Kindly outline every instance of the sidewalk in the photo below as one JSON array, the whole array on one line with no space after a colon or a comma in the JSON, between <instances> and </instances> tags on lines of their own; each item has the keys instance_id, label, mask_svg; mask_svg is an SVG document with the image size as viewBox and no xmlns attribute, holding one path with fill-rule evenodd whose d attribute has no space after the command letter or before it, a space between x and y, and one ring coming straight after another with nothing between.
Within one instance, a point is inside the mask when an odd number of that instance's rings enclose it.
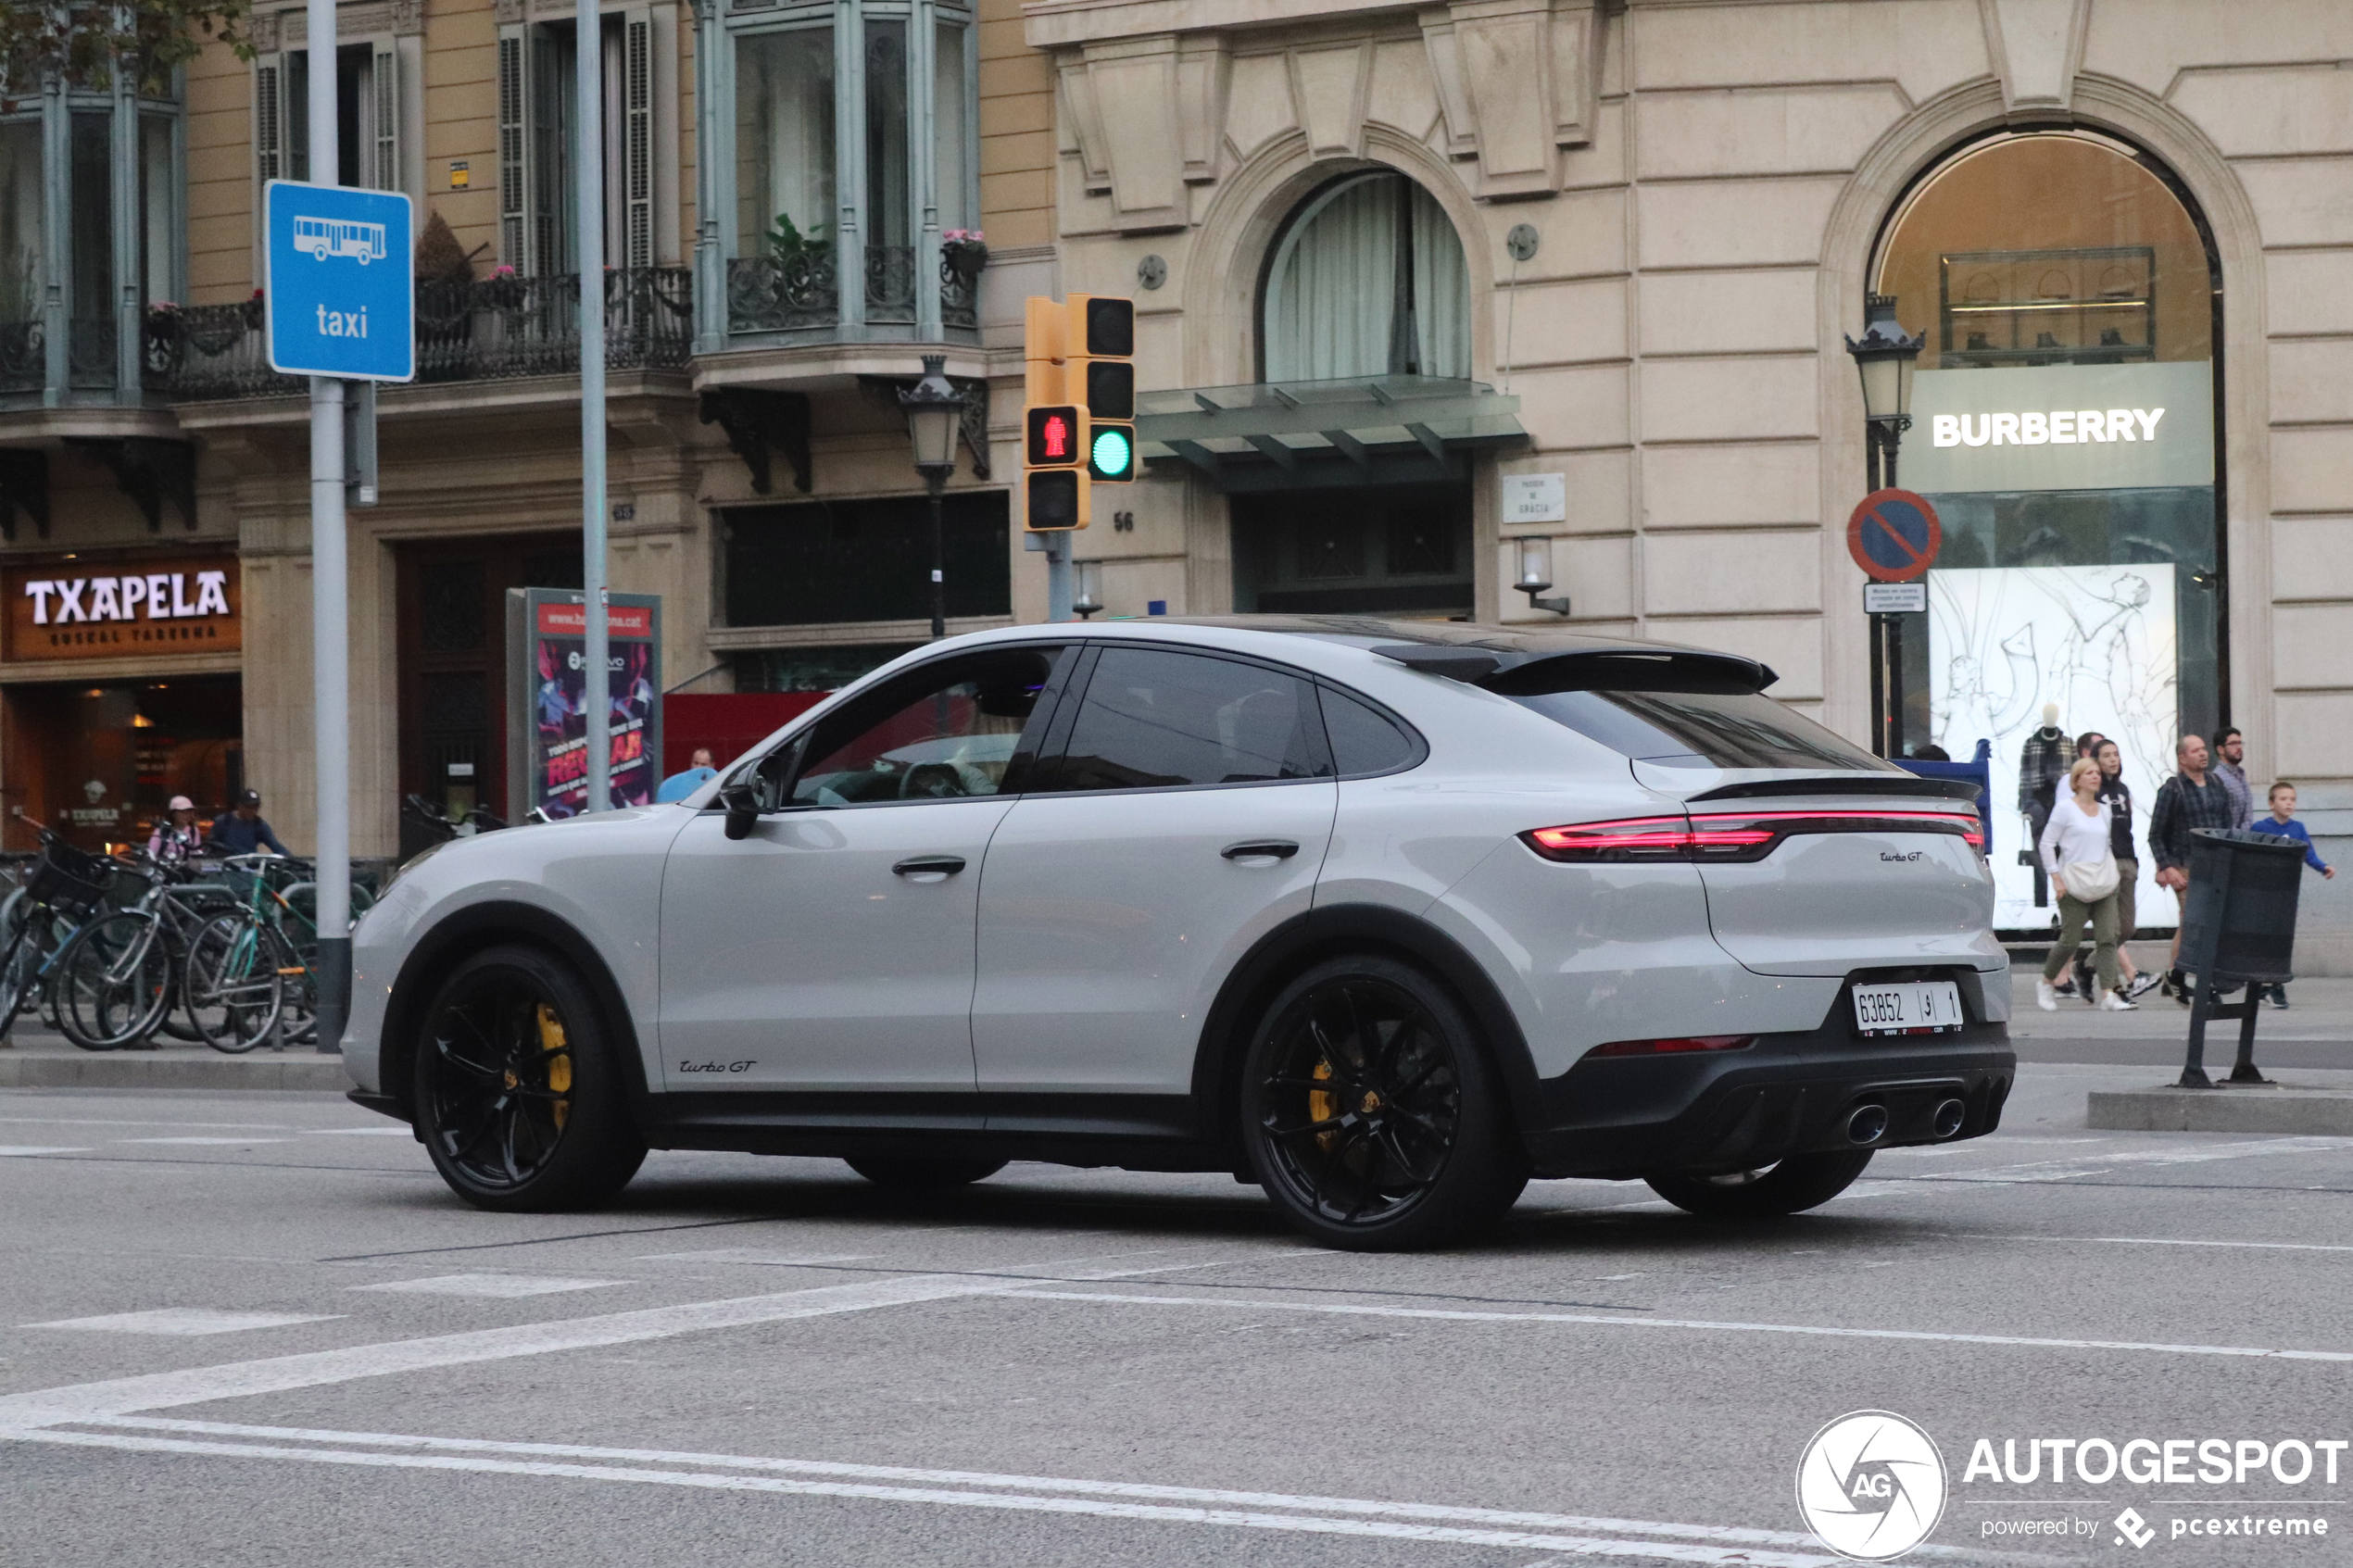
<instances>
[{"instance_id":1,"label":"sidewalk","mask_svg":"<svg viewBox=\"0 0 2353 1568\"><path fill-rule=\"evenodd\" d=\"M2040 1011L2034 995L2039 965L2013 967L2011 1036L2023 1061L2126 1064L2179 1070L2185 1053L2190 1009L2155 992L2144 995L2135 1012L2100 1012L2079 998L2061 997L2057 1012ZM2264 1006L2257 1022L2256 1060L2266 1067L2353 1070L2353 979L2316 978L2296 981L2287 989L2292 1007L2284 1010ZM2236 1049L2238 1023L2218 1021L2208 1027L2207 1060L2229 1063ZM2167 950L2161 943L2135 943L2129 949L2144 972L2163 967Z\"/></svg>"},{"instance_id":2,"label":"sidewalk","mask_svg":"<svg viewBox=\"0 0 2353 1568\"><path fill-rule=\"evenodd\" d=\"M353 1086L340 1056L322 1055L308 1046L289 1046L282 1052L263 1047L245 1056L228 1056L203 1046L160 1038L155 1050L89 1052L79 1049L58 1034L33 1027L19 1020L0 1056L0 1088L114 1088L149 1090L286 1090L341 1093Z\"/></svg>"}]
</instances>

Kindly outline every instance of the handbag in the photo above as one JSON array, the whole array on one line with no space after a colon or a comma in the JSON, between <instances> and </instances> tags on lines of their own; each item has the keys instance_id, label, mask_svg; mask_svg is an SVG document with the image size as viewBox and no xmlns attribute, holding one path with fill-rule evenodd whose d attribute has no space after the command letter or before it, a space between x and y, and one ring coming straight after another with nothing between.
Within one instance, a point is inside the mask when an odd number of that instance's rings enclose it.
<instances>
[{"instance_id":1,"label":"handbag","mask_svg":"<svg viewBox=\"0 0 2353 1568\"><path fill-rule=\"evenodd\" d=\"M2067 862L2061 867L2067 896L2086 903L2096 902L2116 893L2120 884L2120 869L2111 850L2096 861Z\"/></svg>"}]
</instances>

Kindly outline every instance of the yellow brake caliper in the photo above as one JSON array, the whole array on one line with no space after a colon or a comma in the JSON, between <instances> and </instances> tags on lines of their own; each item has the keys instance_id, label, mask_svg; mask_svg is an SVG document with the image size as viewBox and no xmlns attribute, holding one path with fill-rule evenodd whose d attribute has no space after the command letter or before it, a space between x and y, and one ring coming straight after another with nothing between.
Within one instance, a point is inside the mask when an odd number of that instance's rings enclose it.
<instances>
[{"instance_id":1,"label":"yellow brake caliper","mask_svg":"<svg viewBox=\"0 0 2353 1568\"><path fill-rule=\"evenodd\" d=\"M573 1074L565 1031L549 1005L542 1001L536 1008L537 1028L543 1049L553 1058L547 1065L547 1087L558 1096L567 1095L572 1086ZM559 1132L565 1126L568 1111L568 1099L559 1098L553 1104L554 1119Z\"/></svg>"},{"instance_id":2,"label":"yellow brake caliper","mask_svg":"<svg viewBox=\"0 0 2353 1568\"><path fill-rule=\"evenodd\" d=\"M1328 1090L1308 1090L1307 1098L1311 1123L1320 1123L1334 1119L1338 1113L1338 1096ZM1310 1076L1315 1079L1327 1081L1334 1076L1329 1061L1319 1060ZM1328 1152L1337 1137L1336 1130L1316 1134L1316 1141L1321 1148Z\"/></svg>"}]
</instances>

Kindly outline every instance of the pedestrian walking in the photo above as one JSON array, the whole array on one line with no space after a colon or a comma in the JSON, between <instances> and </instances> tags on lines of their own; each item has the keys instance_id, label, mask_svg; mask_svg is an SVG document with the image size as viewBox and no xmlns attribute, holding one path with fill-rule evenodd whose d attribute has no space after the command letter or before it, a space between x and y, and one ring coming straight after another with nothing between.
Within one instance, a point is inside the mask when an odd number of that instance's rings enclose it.
<instances>
[{"instance_id":1,"label":"pedestrian walking","mask_svg":"<svg viewBox=\"0 0 2353 1568\"><path fill-rule=\"evenodd\" d=\"M2117 955L2120 990L2127 1000L2135 1000L2160 983L2158 973L2139 972L2128 947L2136 929L2138 861L2133 835L2135 809L2131 791L2122 779L2120 751L2115 740L2095 735L2085 753L2098 762L2102 777L2097 797L2108 809L2111 850L2119 865ZM2080 953L2071 949L2056 989L2059 996L2079 995L2073 972ZM2097 1000L2088 987L2081 992L2086 1001Z\"/></svg>"},{"instance_id":2,"label":"pedestrian walking","mask_svg":"<svg viewBox=\"0 0 2353 1568\"><path fill-rule=\"evenodd\" d=\"M2058 898L2059 924L2037 986L2037 1005L2045 1011L2057 1010L2056 978L2078 944L2086 919L2092 925L2100 1010L2133 1010L2137 1006L2120 994L2116 957L2120 871L2110 838L2108 809L2098 798L2103 773L2094 758L2079 758L2068 773L2069 797L2054 808L2039 846L2045 870Z\"/></svg>"},{"instance_id":3,"label":"pedestrian walking","mask_svg":"<svg viewBox=\"0 0 2353 1568\"><path fill-rule=\"evenodd\" d=\"M2284 780L2273 783L2269 792L2270 814L2251 824L2254 831L2301 842L2305 847L2304 864L2333 881L2334 870L2318 856L2307 826L2295 819L2297 797L2296 785ZM2289 1005L2283 984L2268 987L2268 998L2276 1009L2286 1009Z\"/></svg>"},{"instance_id":4,"label":"pedestrian walking","mask_svg":"<svg viewBox=\"0 0 2353 1568\"><path fill-rule=\"evenodd\" d=\"M196 822L196 812L193 800L188 797L175 795L169 800L167 820L156 825L147 844L147 853L159 863L177 864L202 851L203 834Z\"/></svg>"},{"instance_id":5,"label":"pedestrian walking","mask_svg":"<svg viewBox=\"0 0 2353 1568\"><path fill-rule=\"evenodd\" d=\"M2096 994L2088 983L2079 987L2075 963L2081 949L2070 947L2065 966L2056 986L2057 996L2072 997L2080 996L2087 1002L2096 1003ZM2095 732L2087 731L2073 739L2070 769L2075 760L2095 758L2097 746L2105 737ZM2063 785L2067 775L2063 772L2050 782L2045 805L2045 820L2067 792Z\"/></svg>"},{"instance_id":6,"label":"pedestrian walking","mask_svg":"<svg viewBox=\"0 0 2353 1568\"><path fill-rule=\"evenodd\" d=\"M2199 828L2228 829L2233 825L2234 808L2225 785L2209 772L2210 755L2204 738L2189 734L2177 742L2177 772L2160 786L2150 815L2149 842L2158 868L2154 879L2174 893L2185 918L2189 875L2190 834ZM2181 1005L2189 1006L2191 997L2180 966L2181 926L2178 921L2163 986Z\"/></svg>"},{"instance_id":7,"label":"pedestrian walking","mask_svg":"<svg viewBox=\"0 0 2353 1568\"><path fill-rule=\"evenodd\" d=\"M2242 732L2233 727L2227 727L2216 733L2213 742L2213 773L2230 795L2233 801L2234 819L2228 826L2245 831L2251 826L2253 818L2251 787L2244 771L2244 742Z\"/></svg>"}]
</instances>

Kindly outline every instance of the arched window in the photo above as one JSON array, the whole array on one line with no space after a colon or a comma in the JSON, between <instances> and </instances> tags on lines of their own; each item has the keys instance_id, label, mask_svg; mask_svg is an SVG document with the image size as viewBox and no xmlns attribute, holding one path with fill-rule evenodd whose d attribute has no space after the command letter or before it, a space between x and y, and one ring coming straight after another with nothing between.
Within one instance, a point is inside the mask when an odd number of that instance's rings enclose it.
<instances>
[{"instance_id":1,"label":"arched window","mask_svg":"<svg viewBox=\"0 0 2353 1568\"><path fill-rule=\"evenodd\" d=\"M2098 134L2070 131L2004 133L1964 150L1922 179L1887 224L1874 279L1907 331L1926 332L1901 459L1901 483L1930 497L1943 522L1944 546L1929 576L1929 613L1903 619L1908 738L1967 758L1981 738L1992 742L1997 806L2041 826L2050 741L2094 731L2117 741L2141 826L2182 732L2209 732L2223 721L2227 645L2217 483L2214 352L2221 295L2206 232L2171 178L2140 149ZM1996 855L1997 927L2047 925L2052 899L2040 872ZM2143 920L2170 914L2143 857Z\"/></svg>"},{"instance_id":2,"label":"arched window","mask_svg":"<svg viewBox=\"0 0 2353 1568\"><path fill-rule=\"evenodd\" d=\"M1468 281L1461 243L1442 207L1421 186L1396 172L1373 171L1344 176L1313 194L1289 220L1271 258L1264 288L1261 340L1265 381L1312 381L1397 374L1468 378L1471 358Z\"/></svg>"}]
</instances>

